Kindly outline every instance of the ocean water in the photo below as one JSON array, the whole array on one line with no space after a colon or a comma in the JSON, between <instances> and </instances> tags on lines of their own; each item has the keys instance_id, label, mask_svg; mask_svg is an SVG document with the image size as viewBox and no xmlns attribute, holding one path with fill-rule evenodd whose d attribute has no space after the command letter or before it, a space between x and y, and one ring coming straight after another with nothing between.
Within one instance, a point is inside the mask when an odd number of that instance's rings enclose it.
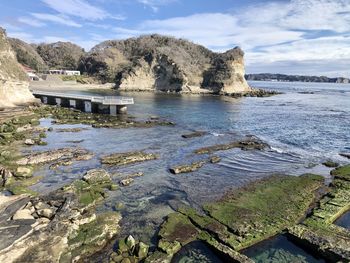
<instances>
[{"instance_id":1,"label":"ocean water","mask_svg":"<svg viewBox=\"0 0 350 263\"><path fill-rule=\"evenodd\" d=\"M48 133L47 146L36 146L29 151L52 149L69 146L78 146L92 151L96 154L92 160L75 163L71 166L52 171L45 166L36 171L36 175L45 175L44 179L32 188L43 193L51 191L80 177L89 169L101 167L112 173L127 173L144 172L144 177L136 178L133 184L118 191L108 193L109 197L98 207L98 211L116 210L116 203L123 216L121 236L131 234L147 243L154 242L156 233L165 216L182 204L186 204L199 208L202 204L219 198L227 191L272 174L286 174L294 176L309 172L318 173L329 179L329 169L320 164L328 159L344 163L349 161L337 153L350 150L350 85L341 84L250 82L252 86L279 91L283 94L265 98L234 98L215 96L161 94L145 93L122 93L122 95L134 97L135 105L129 106L128 113L139 119L145 119L155 115L177 123L174 127L157 127L145 129L98 129L90 128L78 133ZM216 153L223 159L219 164L208 164L196 172L186 174L172 175L168 170L171 166L203 159L207 157L193 154L193 150L204 146L229 142L241 138L246 135L255 135L271 145L272 151L243 151L235 149ZM143 150L156 153L161 157L157 160L117 168L101 165L99 157L111 153L132 151ZM181 135L196 130L209 131L207 136L185 140ZM73 125L52 125L50 119L42 119L42 125L56 128L71 127ZM84 140L78 144L71 143L70 140ZM114 91L104 92L106 94L119 94Z\"/></svg>"},{"instance_id":2,"label":"ocean water","mask_svg":"<svg viewBox=\"0 0 350 263\"><path fill-rule=\"evenodd\" d=\"M307 263L325 263L326 261L322 259L318 258L299 247L289 240L286 235L281 234L268 239L261 242L241 252L247 256L252 259L257 263L286 263L290 262Z\"/></svg>"}]
</instances>

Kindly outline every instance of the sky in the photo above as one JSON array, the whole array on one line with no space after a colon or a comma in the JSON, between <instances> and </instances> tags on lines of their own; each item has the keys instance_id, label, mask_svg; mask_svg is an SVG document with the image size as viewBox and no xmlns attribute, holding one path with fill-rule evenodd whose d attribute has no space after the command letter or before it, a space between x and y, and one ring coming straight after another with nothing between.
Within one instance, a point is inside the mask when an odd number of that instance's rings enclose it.
<instances>
[{"instance_id":1,"label":"sky","mask_svg":"<svg viewBox=\"0 0 350 263\"><path fill-rule=\"evenodd\" d=\"M245 51L246 73L282 73L289 74L339 76L350 77L350 0L10 0L12 1L0 0L0 26L6 29L8 35L32 43L68 41L78 44L87 51L100 42L110 39L122 39L155 33L187 39L217 52L221 52L239 46Z\"/></svg>"}]
</instances>

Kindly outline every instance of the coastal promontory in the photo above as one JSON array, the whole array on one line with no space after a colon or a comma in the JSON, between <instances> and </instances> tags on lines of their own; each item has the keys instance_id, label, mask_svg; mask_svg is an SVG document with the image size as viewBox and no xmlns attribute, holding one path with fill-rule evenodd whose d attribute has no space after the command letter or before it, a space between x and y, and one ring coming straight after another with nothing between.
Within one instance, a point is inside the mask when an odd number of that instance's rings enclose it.
<instances>
[{"instance_id":1,"label":"coastal promontory","mask_svg":"<svg viewBox=\"0 0 350 263\"><path fill-rule=\"evenodd\" d=\"M127 91L156 91L171 92L194 93L230 93L248 92L250 89L244 77L244 53L238 46L224 53L216 53L204 47L185 40L153 34L124 40L112 40L103 42L95 47L83 57L80 63L79 69L84 72L90 75L94 75L107 82L116 82L116 89Z\"/></svg>"}]
</instances>

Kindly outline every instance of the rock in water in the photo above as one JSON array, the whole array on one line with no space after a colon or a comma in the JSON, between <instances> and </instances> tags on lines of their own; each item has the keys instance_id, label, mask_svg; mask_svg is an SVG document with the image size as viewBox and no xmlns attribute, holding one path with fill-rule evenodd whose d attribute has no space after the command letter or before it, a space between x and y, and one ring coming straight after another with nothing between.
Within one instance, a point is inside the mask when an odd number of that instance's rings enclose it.
<instances>
[{"instance_id":1,"label":"rock in water","mask_svg":"<svg viewBox=\"0 0 350 263\"><path fill-rule=\"evenodd\" d=\"M158 158L158 156L154 154L150 153L146 153L141 151L135 151L137 152L118 153L112 154L101 158L101 163L103 164L114 165L119 166L124 165L151 160L154 160Z\"/></svg>"},{"instance_id":2,"label":"rock in water","mask_svg":"<svg viewBox=\"0 0 350 263\"><path fill-rule=\"evenodd\" d=\"M22 104L30 103L35 101L34 97L29 90L29 85L28 78L26 74L19 63L17 62L15 54L12 49L7 39L6 34L4 29L0 28L0 107L11 107Z\"/></svg>"},{"instance_id":3,"label":"rock in water","mask_svg":"<svg viewBox=\"0 0 350 263\"><path fill-rule=\"evenodd\" d=\"M122 186L127 186L131 184L134 180L133 178L128 178L121 180L120 183Z\"/></svg>"},{"instance_id":4,"label":"rock in water","mask_svg":"<svg viewBox=\"0 0 350 263\"><path fill-rule=\"evenodd\" d=\"M349 159L350 159L350 153L344 152L338 154L341 156Z\"/></svg>"},{"instance_id":5,"label":"rock in water","mask_svg":"<svg viewBox=\"0 0 350 263\"><path fill-rule=\"evenodd\" d=\"M111 182L111 177L109 173L106 170L102 169L94 169L87 172L86 173L83 177L83 180L89 183L89 184L104 183L108 182L107 183Z\"/></svg>"},{"instance_id":6,"label":"rock in water","mask_svg":"<svg viewBox=\"0 0 350 263\"><path fill-rule=\"evenodd\" d=\"M24 143L27 145L34 145L35 143L36 142L32 139L26 139Z\"/></svg>"}]
</instances>

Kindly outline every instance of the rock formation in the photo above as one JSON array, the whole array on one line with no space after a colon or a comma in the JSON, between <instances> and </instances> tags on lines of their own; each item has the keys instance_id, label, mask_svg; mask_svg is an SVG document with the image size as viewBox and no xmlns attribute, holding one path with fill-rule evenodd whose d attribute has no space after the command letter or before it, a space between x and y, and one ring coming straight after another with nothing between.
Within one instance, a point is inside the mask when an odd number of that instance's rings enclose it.
<instances>
[{"instance_id":1,"label":"rock formation","mask_svg":"<svg viewBox=\"0 0 350 263\"><path fill-rule=\"evenodd\" d=\"M246 92L250 90L248 85L244 78L244 70L243 51L237 47L224 53L215 53L202 46L194 44L185 40L157 35L151 35L119 41L106 41L94 47L81 61L79 67L80 70L89 74L95 75L108 82L114 81L118 89L128 91L132 90L199 93L229 93Z\"/></svg>"},{"instance_id":2,"label":"rock formation","mask_svg":"<svg viewBox=\"0 0 350 263\"><path fill-rule=\"evenodd\" d=\"M18 62L17 62L15 53L13 51L7 39L6 34L4 29L0 28L0 107L12 107L21 104L32 102L34 99L28 88L29 85L27 76Z\"/></svg>"}]
</instances>

